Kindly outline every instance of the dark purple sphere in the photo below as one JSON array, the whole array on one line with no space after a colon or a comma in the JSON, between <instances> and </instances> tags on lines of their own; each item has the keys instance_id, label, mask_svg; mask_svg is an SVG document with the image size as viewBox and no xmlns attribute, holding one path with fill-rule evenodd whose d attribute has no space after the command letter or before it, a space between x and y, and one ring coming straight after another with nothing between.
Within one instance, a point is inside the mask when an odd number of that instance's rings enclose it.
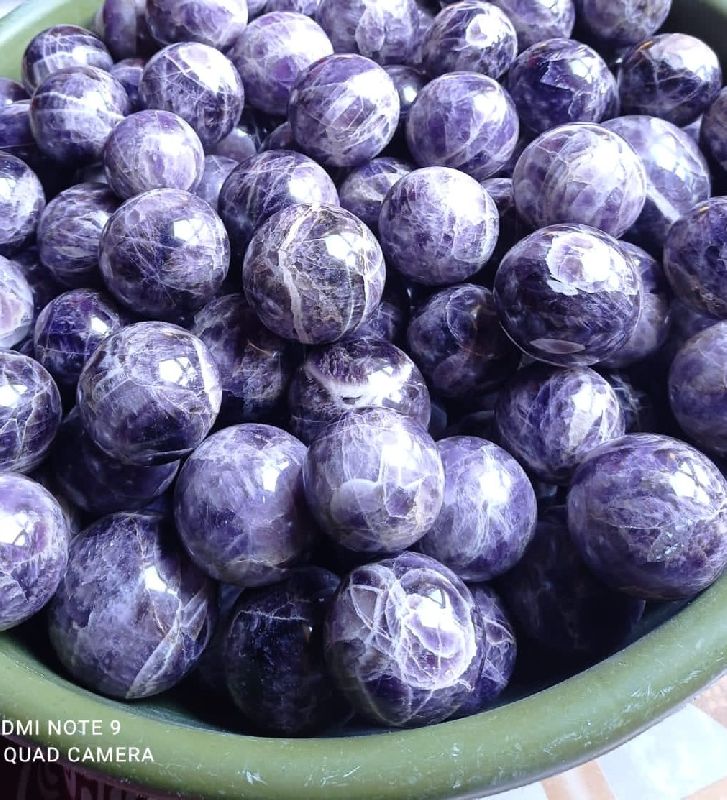
<instances>
[{"instance_id":1,"label":"dark purple sphere","mask_svg":"<svg viewBox=\"0 0 727 800\"><path fill-rule=\"evenodd\" d=\"M100 33L113 57L117 60L146 55L153 51L153 44L146 20L146 0L105 0L100 13Z\"/></svg>"},{"instance_id":2,"label":"dark purple sphere","mask_svg":"<svg viewBox=\"0 0 727 800\"><path fill-rule=\"evenodd\" d=\"M25 100L29 99L29 95L25 88L20 83L5 77L0 78L0 106L5 106L13 104L21 100Z\"/></svg>"},{"instance_id":3,"label":"dark purple sphere","mask_svg":"<svg viewBox=\"0 0 727 800\"><path fill-rule=\"evenodd\" d=\"M513 22L518 35L519 50L522 51L543 40L561 37L569 38L574 28L576 16L575 6L573 0L493 0L494 4L503 10Z\"/></svg>"},{"instance_id":4,"label":"dark purple sphere","mask_svg":"<svg viewBox=\"0 0 727 800\"><path fill-rule=\"evenodd\" d=\"M39 179L30 167L18 158L6 152L0 152L0 185L2 189L0 196L0 256L11 256L24 249L34 239L46 202L44 191Z\"/></svg>"},{"instance_id":5,"label":"dark purple sphere","mask_svg":"<svg viewBox=\"0 0 727 800\"><path fill-rule=\"evenodd\" d=\"M727 171L727 89L723 89L704 116L701 124L699 141L702 148L723 171Z\"/></svg>"},{"instance_id":6,"label":"dark purple sphere","mask_svg":"<svg viewBox=\"0 0 727 800\"><path fill-rule=\"evenodd\" d=\"M129 112L134 113L140 111L142 107L139 95L139 89L144 69L147 63L145 59L137 58L128 58L114 64L109 73L122 85L126 92L129 100Z\"/></svg>"},{"instance_id":7,"label":"dark purple sphere","mask_svg":"<svg viewBox=\"0 0 727 800\"><path fill-rule=\"evenodd\" d=\"M223 186L230 173L239 165L236 160L223 156L209 155L204 158L202 178L193 191L196 195L207 202L214 210L218 212L219 197Z\"/></svg>"},{"instance_id":8,"label":"dark purple sphere","mask_svg":"<svg viewBox=\"0 0 727 800\"><path fill-rule=\"evenodd\" d=\"M393 186L402 178L411 172L412 167L399 159L387 157L380 157L372 160L350 171L338 188L341 206L362 220L372 231L377 232L381 208L385 198Z\"/></svg>"},{"instance_id":9,"label":"dark purple sphere","mask_svg":"<svg viewBox=\"0 0 727 800\"><path fill-rule=\"evenodd\" d=\"M492 277L503 258L512 247L529 233L530 229L518 214L515 203L512 178L504 177L493 177L482 182L482 186L490 196L496 205L499 216L499 233L496 246L483 276L488 281Z\"/></svg>"},{"instance_id":10,"label":"dark purple sphere","mask_svg":"<svg viewBox=\"0 0 727 800\"><path fill-rule=\"evenodd\" d=\"M13 260L20 269L27 281L32 291L34 303L34 321L49 302L62 293L64 289L55 279L50 271L41 263L37 246L33 246L14 256Z\"/></svg>"},{"instance_id":11,"label":"dark purple sphere","mask_svg":"<svg viewBox=\"0 0 727 800\"><path fill-rule=\"evenodd\" d=\"M295 151L299 149L294 139L290 123L286 121L273 129L265 138L259 148L260 151L288 150ZM251 155L258 151L257 147Z\"/></svg>"},{"instance_id":12,"label":"dark purple sphere","mask_svg":"<svg viewBox=\"0 0 727 800\"><path fill-rule=\"evenodd\" d=\"M404 338L409 318L409 301L404 287L395 274L390 274L387 278L381 302L367 319L355 329L352 335L359 337L374 337L394 343L400 343Z\"/></svg>"},{"instance_id":13,"label":"dark purple sphere","mask_svg":"<svg viewBox=\"0 0 727 800\"><path fill-rule=\"evenodd\" d=\"M166 45L183 42L198 42L224 51L236 42L244 32L248 21L248 8L246 0L176 0L146 0L146 9L145 14L151 36L162 45Z\"/></svg>"},{"instance_id":14,"label":"dark purple sphere","mask_svg":"<svg viewBox=\"0 0 727 800\"><path fill-rule=\"evenodd\" d=\"M580 24L604 47L611 50L636 45L656 33L666 20L672 5L672 0L596 0L576 0Z\"/></svg>"}]
</instances>

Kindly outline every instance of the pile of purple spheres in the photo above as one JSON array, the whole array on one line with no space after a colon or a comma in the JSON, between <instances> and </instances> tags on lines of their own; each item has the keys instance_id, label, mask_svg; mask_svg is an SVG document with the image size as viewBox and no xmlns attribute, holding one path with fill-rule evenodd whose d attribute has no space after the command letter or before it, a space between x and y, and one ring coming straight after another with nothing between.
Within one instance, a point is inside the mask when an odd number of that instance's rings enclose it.
<instances>
[{"instance_id":1,"label":"pile of purple spheres","mask_svg":"<svg viewBox=\"0 0 727 800\"><path fill-rule=\"evenodd\" d=\"M0 80L0 535L0 608L0 630L19 625L49 604L44 620L59 663L77 683L113 698L136 699L164 692L194 672L197 689L238 717L236 727L266 735L313 736L356 720L395 728L430 724L486 711L521 673L541 676L549 656L575 668L614 653L635 630L647 602L689 599L719 578L727 566L727 388L727 197L727 93L713 48L690 35L662 31L672 0L103 0L93 31L55 24L28 42L16 80Z\"/></svg>"}]
</instances>

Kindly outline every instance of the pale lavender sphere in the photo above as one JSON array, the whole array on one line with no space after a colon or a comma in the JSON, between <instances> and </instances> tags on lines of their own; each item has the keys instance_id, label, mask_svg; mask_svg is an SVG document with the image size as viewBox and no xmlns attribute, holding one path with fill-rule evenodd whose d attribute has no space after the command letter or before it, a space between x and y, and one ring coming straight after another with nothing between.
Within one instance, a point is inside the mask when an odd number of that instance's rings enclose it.
<instances>
[{"instance_id":1,"label":"pale lavender sphere","mask_svg":"<svg viewBox=\"0 0 727 800\"><path fill-rule=\"evenodd\" d=\"M155 40L163 45L185 42L195 42L204 44L223 51L235 43L246 27L248 20L248 9L246 0L146 0L146 18L150 33Z\"/></svg>"},{"instance_id":2,"label":"pale lavender sphere","mask_svg":"<svg viewBox=\"0 0 727 800\"><path fill-rule=\"evenodd\" d=\"M300 13L313 18L317 15L321 0L268 0L265 7L266 13L275 12L293 12Z\"/></svg>"},{"instance_id":3,"label":"pale lavender sphere","mask_svg":"<svg viewBox=\"0 0 727 800\"><path fill-rule=\"evenodd\" d=\"M47 77L62 69L77 67L94 67L107 71L111 69L113 62L110 54L101 40L87 29L73 25L56 25L37 34L27 46L23 54L21 67L23 84L28 92L33 93Z\"/></svg>"},{"instance_id":4,"label":"pale lavender sphere","mask_svg":"<svg viewBox=\"0 0 727 800\"><path fill-rule=\"evenodd\" d=\"M530 473L546 483L567 485L577 465L595 448L625 434L625 420L621 404L614 390L605 378L587 367L557 368L535 364L519 371L499 394L495 412L497 439Z\"/></svg>"},{"instance_id":5,"label":"pale lavender sphere","mask_svg":"<svg viewBox=\"0 0 727 800\"><path fill-rule=\"evenodd\" d=\"M427 78L421 70L407 65L394 64L383 67L394 84L399 97L400 107L398 133L405 134L406 123L410 109L422 88L427 84Z\"/></svg>"},{"instance_id":6,"label":"pale lavender sphere","mask_svg":"<svg viewBox=\"0 0 727 800\"><path fill-rule=\"evenodd\" d=\"M205 148L211 148L227 136L240 121L245 95L241 79L233 64L219 51L207 45L196 43L183 43L169 46L153 56L145 67L139 91L142 104L145 108L153 108L172 112L183 118L196 132Z\"/></svg>"},{"instance_id":7,"label":"pale lavender sphere","mask_svg":"<svg viewBox=\"0 0 727 800\"><path fill-rule=\"evenodd\" d=\"M516 147L519 135L519 123L515 106L506 91L493 79L483 75L467 72L458 72L441 76L428 83L420 92L410 110L407 122L407 143L412 156L419 166L444 166L460 170L481 181L495 174L509 159Z\"/></svg>"},{"instance_id":8,"label":"pale lavender sphere","mask_svg":"<svg viewBox=\"0 0 727 800\"><path fill-rule=\"evenodd\" d=\"M624 59L619 72L619 88L623 114L642 114L660 117L680 127L686 126L695 120L709 108L718 96L722 85L722 73L717 55L708 45L695 37L679 33L666 33L647 39L629 52Z\"/></svg>"},{"instance_id":9,"label":"pale lavender sphere","mask_svg":"<svg viewBox=\"0 0 727 800\"><path fill-rule=\"evenodd\" d=\"M109 72L124 88L127 94L130 106L128 110L132 113L141 110L141 101L139 95L139 89L144 69L146 65L147 61L141 58L128 58L114 64Z\"/></svg>"},{"instance_id":10,"label":"pale lavender sphere","mask_svg":"<svg viewBox=\"0 0 727 800\"><path fill-rule=\"evenodd\" d=\"M176 484L174 500L174 512L177 530L187 551L200 568L217 580L243 587L263 586L277 582L307 557L316 539L316 529L306 509L302 483L302 466L307 448L289 433L269 425L250 423L226 428L207 439L185 462Z\"/></svg>"},{"instance_id":11,"label":"pale lavender sphere","mask_svg":"<svg viewBox=\"0 0 727 800\"><path fill-rule=\"evenodd\" d=\"M246 102L261 111L273 115L286 116L291 90L298 77L313 63L333 53L331 42L321 27L308 16L290 12L274 12L264 14L253 21L236 40L227 54L239 73L244 85Z\"/></svg>"},{"instance_id":12,"label":"pale lavender sphere","mask_svg":"<svg viewBox=\"0 0 727 800\"><path fill-rule=\"evenodd\" d=\"M107 72L93 67L76 67L55 72L43 81L34 94L31 104L30 120L33 133L41 151L55 161L75 165L79 162L92 162L100 160L108 136L129 111L129 99L122 85Z\"/></svg>"},{"instance_id":13,"label":"pale lavender sphere","mask_svg":"<svg viewBox=\"0 0 727 800\"><path fill-rule=\"evenodd\" d=\"M553 129L543 134L525 149L516 166L513 175L513 190L518 213L535 229L559 223L578 223L596 228L617 238L623 235L639 218L646 202L646 173L640 158L624 139L604 127L589 123L574 123Z\"/></svg>"},{"instance_id":14,"label":"pale lavender sphere","mask_svg":"<svg viewBox=\"0 0 727 800\"><path fill-rule=\"evenodd\" d=\"M237 167L239 162L233 159L223 156L209 155L204 158L202 178L194 190L194 194L206 201L214 210L218 210L219 197L223 186L232 171Z\"/></svg>"},{"instance_id":15,"label":"pale lavender sphere","mask_svg":"<svg viewBox=\"0 0 727 800\"><path fill-rule=\"evenodd\" d=\"M296 142L309 155L326 166L353 167L366 162L378 155L391 140L399 123L400 105L396 87L386 72L373 61L356 54L334 54L318 61L299 76L291 91L288 117Z\"/></svg>"},{"instance_id":16,"label":"pale lavender sphere","mask_svg":"<svg viewBox=\"0 0 727 800\"><path fill-rule=\"evenodd\" d=\"M664 600L688 598L708 587L722 574L727 564L727 482L716 466L699 451L670 437L653 434L631 434L604 445L591 453L575 472L568 496L568 527L574 542L589 567L611 587L646 600Z\"/></svg>"},{"instance_id":17,"label":"pale lavender sphere","mask_svg":"<svg viewBox=\"0 0 727 800\"><path fill-rule=\"evenodd\" d=\"M657 32L666 20L672 5L672 0L576 0L580 23L601 43L612 49L633 46L643 41Z\"/></svg>"},{"instance_id":18,"label":"pale lavender sphere","mask_svg":"<svg viewBox=\"0 0 727 800\"><path fill-rule=\"evenodd\" d=\"M128 326L103 340L84 368L77 388L77 403L84 427L95 443L111 457L128 464L144 465L168 463L188 454L204 440L213 426L221 405L221 389L218 371L207 348L196 336L177 326L161 322L143 322Z\"/></svg>"},{"instance_id":19,"label":"pale lavender sphere","mask_svg":"<svg viewBox=\"0 0 727 800\"><path fill-rule=\"evenodd\" d=\"M154 49L145 16L146 0L105 0L100 12L100 33L114 59L118 60L147 55Z\"/></svg>"},{"instance_id":20,"label":"pale lavender sphere","mask_svg":"<svg viewBox=\"0 0 727 800\"><path fill-rule=\"evenodd\" d=\"M5 152L0 152L0 255L11 256L25 248L34 238L46 203L44 191L39 179L30 167L18 158Z\"/></svg>"},{"instance_id":21,"label":"pale lavender sphere","mask_svg":"<svg viewBox=\"0 0 727 800\"><path fill-rule=\"evenodd\" d=\"M699 140L702 148L719 166L723 171L727 171L727 121L727 89L723 89L704 116L702 122Z\"/></svg>"},{"instance_id":22,"label":"pale lavender sphere","mask_svg":"<svg viewBox=\"0 0 727 800\"><path fill-rule=\"evenodd\" d=\"M0 106L7 106L13 104L18 101L29 99L29 95L25 88L19 83L11 79L2 77L0 80Z\"/></svg>"},{"instance_id":23,"label":"pale lavender sphere","mask_svg":"<svg viewBox=\"0 0 727 800\"><path fill-rule=\"evenodd\" d=\"M63 192L48 205L41 219L38 232L39 259L61 285L70 288L94 286L101 282L98 266L101 235L105 225L119 206L118 199L108 186L100 183L81 183Z\"/></svg>"},{"instance_id":24,"label":"pale lavender sphere","mask_svg":"<svg viewBox=\"0 0 727 800\"><path fill-rule=\"evenodd\" d=\"M103 232L99 247L99 266L106 286L116 299L138 315L159 319L179 320L198 310L217 294L228 272L230 261L230 243L222 221L205 201L187 192L174 189L157 189L127 200L110 219Z\"/></svg>"},{"instance_id":25,"label":"pale lavender sphere","mask_svg":"<svg viewBox=\"0 0 727 800\"><path fill-rule=\"evenodd\" d=\"M0 474L0 528L6 534L0 543L0 631L5 631L18 625L36 614L51 600L62 578L68 561L69 533L66 520L60 506L50 493L34 481L18 474Z\"/></svg>"},{"instance_id":26,"label":"pale lavender sphere","mask_svg":"<svg viewBox=\"0 0 727 800\"><path fill-rule=\"evenodd\" d=\"M573 0L491 0L494 4L504 11L513 23L518 35L519 48L521 52L541 41L561 37L569 38L574 28L576 16Z\"/></svg>"},{"instance_id":27,"label":"pale lavender sphere","mask_svg":"<svg viewBox=\"0 0 727 800\"><path fill-rule=\"evenodd\" d=\"M329 609L325 634L326 658L338 685L354 708L372 722L387 726L410 727L441 722L454 714L466 703L478 686L483 662L482 620L470 590L447 568L427 556L407 552L395 557L357 567L343 581Z\"/></svg>"},{"instance_id":28,"label":"pale lavender sphere","mask_svg":"<svg viewBox=\"0 0 727 800\"><path fill-rule=\"evenodd\" d=\"M385 198L381 208L378 227L381 244L388 264L409 279L428 286L439 286L463 282L481 270L493 253L499 233L499 215L493 199L473 178L459 171L444 167L430 167L415 170L398 181Z\"/></svg>"},{"instance_id":29,"label":"pale lavender sphere","mask_svg":"<svg viewBox=\"0 0 727 800\"><path fill-rule=\"evenodd\" d=\"M123 120L110 135L104 148L103 157L104 166L109 185L120 198L127 199L151 190L164 188L194 191L202 177L204 166L204 152L201 142L192 128L179 116L168 111L146 110L132 115Z\"/></svg>"},{"instance_id":30,"label":"pale lavender sphere","mask_svg":"<svg viewBox=\"0 0 727 800\"><path fill-rule=\"evenodd\" d=\"M175 540L173 529L161 517L141 514L116 514L102 518L71 541L67 571L52 602L48 619L50 640L60 661L76 681L99 693L126 700L139 699L160 693L179 683L193 668L210 640L216 619L216 593L214 585L186 557Z\"/></svg>"},{"instance_id":31,"label":"pale lavender sphere","mask_svg":"<svg viewBox=\"0 0 727 800\"><path fill-rule=\"evenodd\" d=\"M383 202L392 187L402 178L410 173L412 169L410 165L396 158L380 157L351 170L338 189L341 206L357 216L374 232L378 231L379 218Z\"/></svg>"},{"instance_id":32,"label":"pale lavender sphere","mask_svg":"<svg viewBox=\"0 0 727 800\"><path fill-rule=\"evenodd\" d=\"M466 582L488 581L512 568L520 559L535 530L537 507L535 492L524 470L512 456L500 447L484 439L467 436L457 436L437 441L437 447L443 463L445 478L445 493L442 508L434 524L418 544L418 549L447 566Z\"/></svg>"},{"instance_id":33,"label":"pale lavender sphere","mask_svg":"<svg viewBox=\"0 0 727 800\"><path fill-rule=\"evenodd\" d=\"M600 231L580 225L556 225L536 232L517 244L503 259L495 277L495 297L502 324L509 336L528 356L559 366L589 366L604 360L624 346L636 329L641 311L641 285L634 265L624 254L616 240Z\"/></svg>"},{"instance_id":34,"label":"pale lavender sphere","mask_svg":"<svg viewBox=\"0 0 727 800\"><path fill-rule=\"evenodd\" d=\"M371 315L381 301L386 275L386 268L380 246L368 228L349 212L331 205L301 205L289 206L276 213L258 228L246 252L243 267L243 282L246 298L267 328L285 338L308 344L323 344L335 341L354 330Z\"/></svg>"},{"instance_id":35,"label":"pale lavender sphere","mask_svg":"<svg viewBox=\"0 0 727 800\"><path fill-rule=\"evenodd\" d=\"M33 291L20 266L0 255L0 348L10 348L22 342L32 330L34 319L34 302Z\"/></svg>"}]
</instances>

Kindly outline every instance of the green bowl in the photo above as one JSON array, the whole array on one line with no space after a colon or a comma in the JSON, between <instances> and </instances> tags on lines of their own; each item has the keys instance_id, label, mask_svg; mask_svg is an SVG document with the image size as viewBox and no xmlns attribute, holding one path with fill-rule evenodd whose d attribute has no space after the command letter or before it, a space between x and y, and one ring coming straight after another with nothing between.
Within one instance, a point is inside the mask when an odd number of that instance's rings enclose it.
<instances>
[{"instance_id":1,"label":"green bowl","mask_svg":"<svg viewBox=\"0 0 727 800\"><path fill-rule=\"evenodd\" d=\"M38 721L37 743L57 747L63 757L74 747L149 748L154 762L85 764L86 768L159 793L198 798L248 800L436 800L475 797L519 786L583 762L620 744L650 726L727 671L727 576L684 608L652 610L644 628L654 628L618 654L567 680L474 717L418 730L304 740L258 738L230 733L207 722L190 704L174 700L122 704L101 698L72 684L50 665L54 662L28 632L0 635L0 714L8 720ZM88 24L100 0L30 0L0 23L0 74L16 77L24 45L35 32L58 22ZM676 0L671 27L701 36L727 55L727 0ZM104 731L102 736L56 731L47 724L52 720L98 720Z\"/></svg>"}]
</instances>

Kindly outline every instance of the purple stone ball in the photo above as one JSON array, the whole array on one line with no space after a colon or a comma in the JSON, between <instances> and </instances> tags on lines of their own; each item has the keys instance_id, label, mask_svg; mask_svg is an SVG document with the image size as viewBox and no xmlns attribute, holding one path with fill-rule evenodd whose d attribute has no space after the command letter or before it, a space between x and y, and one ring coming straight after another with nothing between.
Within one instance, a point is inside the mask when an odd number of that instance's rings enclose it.
<instances>
[{"instance_id":1,"label":"purple stone ball","mask_svg":"<svg viewBox=\"0 0 727 800\"><path fill-rule=\"evenodd\" d=\"M288 117L296 142L309 155L326 166L353 167L364 163L377 156L392 139L399 122L400 106L396 87L386 72L371 60L355 54L335 54L319 60L299 76L291 91Z\"/></svg>"},{"instance_id":2,"label":"purple stone ball","mask_svg":"<svg viewBox=\"0 0 727 800\"><path fill-rule=\"evenodd\" d=\"M352 335L358 337L373 337L385 340L396 344L401 342L404 338L408 324L410 307L408 297L404 286L397 278L395 274L390 274L387 278L381 302L369 317L360 325L356 328Z\"/></svg>"},{"instance_id":3,"label":"purple stone ball","mask_svg":"<svg viewBox=\"0 0 727 800\"><path fill-rule=\"evenodd\" d=\"M18 625L39 612L52 598L64 573L68 561L69 531L62 509L50 493L34 481L18 474L0 474L0 528L5 534L0 544L0 631L5 631Z\"/></svg>"},{"instance_id":4,"label":"purple stone ball","mask_svg":"<svg viewBox=\"0 0 727 800\"><path fill-rule=\"evenodd\" d=\"M18 158L5 152L0 152L0 183L2 190L0 197L0 256L11 256L24 249L34 239L46 202L43 188L37 176L29 166Z\"/></svg>"},{"instance_id":5,"label":"purple stone ball","mask_svg":"<svg viewBox=\"0 0 727 800\"><path fill-rule=\"evenodd\" d=\"M658 425L653 399L648 392L637 386L623 372L612 371L602 374L614 390L621 405L624 416L626 433L648 432L658 430Z\"/></svg>"},{"instance_id":6,"label":"purple stone ball","mask_svg":"<svg viewBox=\"0 0 727 800\"><path fill-rule=\"evenodd\" d=\"M384 66L385 70L393 82L399 97L400 108L398 132L404 135L409 112L419 93L426 84L427 79L423 72L416 68L406 65L395 64Z\"/></svg>"},{"instance_id":7,"label":"purple stone ball","mask_svg":"<svg viewBox=\"0 0 727 800\"><path fill-rule=\"evenodd\" d=\"M664 348L669 365L676 354L687 341L697 334L720 322L719 318L704 314L696 311L676 297L672 303L671 313L672 321L669 338Z\"/></svg>"},{"instance_id":8,"label":"purple stone ball","mask_svg":"<svg viewBox=\"0 0 727 800\"><path fill-rule=\"evenodd\" d=\"M406 163L395 158L383 157L374 159L350 171L338 189L341 206L358 217L374 232L378 232L378 223L382 205L390 189L402 178L411 172L412 167Z\"/></svg>"},{"instance_id":9,"label":"purple stone ball","mask_svg":"<svg viewBox=\"0 0 727 800\"><path fill-rule=\"evenodd\" d=\"M512 22L518 34L519 51L523 51L542 40L562 37L566 38L570 37L574 27L576 16L573 0L492 0L495 5L505 12Z\"/></svg>"},{"instance_id":10,"label":"purple stone ball","mask_svg":"<svg viewBox=\"0 0 727 800\"><path fill-rule=\"evenodd\" d=\"M196 195L207 202L214 210L218 211L219 198L223 186L230 173L239 165L236 160L223 156L209 155L204 158L202 178L194 190Z\"/></svg>"},{"instance_id":11,"label":"purple stone ball","mask_svg":"<svg viewBox=\"0 0 727 800\"><path fill-rule=\"evenodd\" d=\"M419 166L444 166L460 170L481 181L495 174L510 157L516 146L519 135L519 123L515 106L506 91L493 78L470 72L456 72L436 78L423 88L411 108L407 122L407 143L412 156Z\"/></svg>"},{"instance_id":12,"label":"purple stone ball","mask_svg":"<svg viewBox=\"0 0 727 800\"><path fill-rule=\"evenodd\" d=\"M57 282L51 273L40 261L38 249L34 246L16 255L13 260L20 268L32 290L34 302L34 322L48 303L64 291L63 287Z\"/></svg>"},{"instance_id":13,"label":"purple stone ball","mask_svg":"<svg viewBox=\"0 0 727 800\"><path fill-rule=\"evenodd\" d=\"M276 125L272 120L248 107L243 110L239 124L224 138L212 148L208 148L209 153L234 159L240 164L263 149L263 143ZM294 144L289 149L298 149Z\"/></svg>"},{"instance_id":14,"label":"purple stone ball","mask_svg":"<svg viewBox=\"0 0 727 800\"><path fill-rule=\"evenodd\" d=\"M226 137L240 121L245 95L241 79L233 64L219 51L207 45L193 42L171 45L153 56L145 67L139 91L142 104L146 109L159 109L172 112L181 117L195 130L205 148L209 149Z\"/></svg>"},{"instance_id":15,"label":"purple stone ball","mask_svg":"<svg viewBox=\"0 0 727 800\"><path fill-rule=\"evenodd\" d=\"M428 380L433 390L445 397L464 398L483 394L501 385L517 368L518 355L516 350L501 328L492 293L486 288L469 284L464 284L439 291L420 308L414 311L408 330L408 348L412 356Z\"/></svg>"},{"instance_id":16,"label":"purple stone ball","mask_svg":"<svg viewBox=\"0 0 727 800\"><path fill-rule=\"evenodd\" d=\"M21 100L11 104L0 107L0 150L16 157L27 163L31 168L38 165L43 159L32 132L30 122L31 100Z\"/></svg>"},{"instance_id":17,"label":"purple stone ball","mask_svg":"<svg viewBox=\"0 0 727 800\"><path fill-rule=\"evenodd\" d=\"M143 465L168 463L188 454L204 440L213 426L221 405L221 388L217 369L207 348L196 336L174 325L160 322L143 322L128 326L103 340L84 368L77 388L77 401L84 427L95 443L110 456L126 464Z\"/></svg>"},{"instance_id":18,"label":"purple stone ball","mask_svg":"<svg viewBox=\"0 0 727 800\"><path fill-rule=\"evenodd\" d=\"M716 99L722 86L722 74L717 54L700 39L682 33L668 33L655 36L642 42L628 53L624 59L619 72L619 88L623 114L642 114L660 117L680 127L690 124L708 109Z\"/></svg>"},{"instance_id":19,"label":"purple stone ball","mask_svg":"<svg viewBox=\"0 0 727 800\"><path fill-rule=\"evenodd\" d=\"M194 667L211 638L216 616L216 594L214 586L186 557L179 547L170 526L159 516L136 514L115 514L101 519L72 540L67 571L52 602L48 619L50 640L60 661L76 681L99 693L126 700L139 699L160 693L177 684Z\"/></svg>"},{"instance_id":20,"label":"purple stone ball","mask_svg":"<svg viewBox=\"0 0 727 800\"><path fill-rule=\"evenodd\" d=\"M493 177L482 182L482 187L490 196L496 205L499 216L499 233L496 247L488 263L488 268L482 277L489 281L504 257L514 245L523 239L531 230L518 214L514 198L513 183L511 178L501 177Z\"/></svg>"},{"instance_id":21,"label":"purple stone ball","mask_svg":"<svg viewBox=\"0 0 727 800\"><path fill-rule=\"evenodd\" d=\"M280 336L307 344L323 344L336 341L354 330L371 315L380 302L386 277L384 258L377 240L363 223L347 211L331 205L301 205L287 206L269 218L255 233L247 250L243 266L243 281L246 298L267 328Z\"/></svg>"},{"instance_id":22,"label":"purple stone ball","mask_svg":"<svg viewBox=\"0 0 727 800\"><path fill-rule=\"evenodd\" d=\"M273 129L265 138L260 147L260 151L289 150L294 151L299 150L294 139L290 123L286 121Z\"/></svg>"},{"instance_id":23,"label":"purple stone ball","mask_svg":"<svg viewBox=\"0 0 727 800\"><path fill-rule=\"evenodd\" d=\"M315 541L316 531L305 506L302 481L302 467L306 454L305 444L283 430L267 425L251 423L226 428L208 438L187 460L181 470L175 489L174 512L177 529L185 548L198 566L217 580L243 587L263 586L281 581L290 569L307 558Z\"/></svg>"},{"instance_id":24,"label":"purple stone ball","mask_svg":"<svg viewBox=\"0 0 727 800\"><path fill-rule=\"evenodd\" d=\"M602 44L612 49L633 46L652 36L658 31L666 20L672 5L672 0L606 0L576 0L580 24Z\"/></svg>"},{"instance_id":25,"label":"purple stone ball","mask_svg":"<svg viewBox=\"0 0 727 800\"><path fill-rule=\"evenodd\" d=\"M235 43L244 32L248 21L248 8L245 0L146 0L146 20L152 37L162 45L187 42L201 43L224 51Z\"/></svg>"},{"instance_id":26,"label":"purple stone ball","mask_svg":"<svg viewBox=\"0 0 727 800\"><path fill-rule=\"evenodd\" d=\"M326 620L325 649L327 660L339 687L355 709L368 720L386 726L409 727L442 722L464 705L477 687L481 673L484 647L480 640L482 618L469 589L447 568L427 556L407 552L395 557L357 567L343 581L333 601Z\"/></svg>"},{"instance_id":27,"label":"purple stone ball","mask_svg":"<svg viewBox=\"0 0 727 800\"><path fill-rule=\"evenodd\" d=\"M100 13L100 33L113 57L118 60L147 55L154 51L153 44L146 20L146 0L105 0Z\"/></svg>"},{"instance_id":28,"label":"purple stone ball","mask_svg":"<svg viewBox=\"0 0 727 800\"><path fill-rule=\"evenodd\" d=\"M32 330L34 319L34 303L33 290L20 266L14 262L0 256L0 348L10 348L22 342Z\"/></svg>"},{"instance_id":29,"label":"purple stone ball","mask_svg":"<svg viewBox=\"0 0 727 800\"><path fill-rule=\"evenodd\" d=\"M30 472L42 463L56 435L61 419L61 399L56 385L48 371L31 358L9 350L0 350L0 473L12 471Z\"/></svg>"},{"instance_id":30,"label":"purple stone ball","mask_svg":"<svg viewBox=\"0 0 727 800\"><path fill-rule=\"evenodd\" d=\"M636 329L641 311L641 285L633 262L625 256L616 240L604 233L581 225L556 225L536 232L517 244L503 259L495 277L495 298L502 323L509 336L528 356L559 366L589 366L604 360L624 346Z\"/></svg>"},{"instance_id":31,"label":"purple stone ball","mask_svg":"<svg viewBox=\"0 0 727 800\"><path fill-rule=\"evenodd\" d=\"M139 89L144 69L147 62L145 59L137 58L128 58L114 64L109 72L123 87L127 93L130 105L129 110L131 113L140 111L142 107L139 95Z\"/></svg>"},{"instance_id":32,"label":"purple stone ball","mask_svg":"<svg viewBox=\"0 0 727 800\"><path fill-rule=\"evenodd\" d=\"M662 600L688 598L709 586L721 575L727 563L727 483L717 467L699 451L675 439L655 434L631 434L604 445L591 453L575 472L568 497L568 525L571 536L586 563L601 579L614 588L643 599Z\"/></svg>"},{"instance_id":33,"label":"purple stone ball","mask_svg":"<svg viewBox=\"0 0 727 800\"><path fill-rule=\"evenodd\" d=\"M5 77L0 78L0 107L11 105L21 100L25 100L29 99L29 95L25 88L20 83Z\"/></svg>"},{"instance_id":34,"label":"purple stone ball","mask_svg":"<svg viewBox=\"0 0 727 800\"><path fill-rule=\"evenodd\" d=\"M228 56L239 72L244 84L246 101L258 110L273 115L286 116L291 89L300 75L315 62L333 53L331 42L320 26L309 17L301 14L289 12L274 12L264 14L253 21L239 37L228 52Z\"/></svg>"},{"instance_id":35,"label":"purple stone ball","mask_svg":"<svg viewBox=\"0 0 727 800\"><path fill-rule=\"evenodd\" d=\"M727 171L727 89L723 89L704 116L702 121L699 139L702 149L723 171ZM704 197L699 199L708 199Z\"/></svg>"},{"instance_id":36,"label":"purple stone ball","mask_svg":"<svg viewBox=\"0 0 727 800\"><path fill-rule=\"evenodd\" d=\"M574 123L553 129L543 134L525 149L516 166L513 175L513 190L518 213L535 229L559 223L578 223L596 228L617 238L623 235L639 218L646 202L646 174L642 162L630 145L619 136L601 126L588 123Z\"/></svg>"},{"instance_id":37,"label":"purple stone ball","mask_svg":"<svg viewBox=\"0 0 727 800\"><path fill-rule=\"evenodd\" d=\"M316 17L321 0L267 0L265 10L267 13L276 12L296 12L314 18Z\"/></svg>"}]
</instances>

